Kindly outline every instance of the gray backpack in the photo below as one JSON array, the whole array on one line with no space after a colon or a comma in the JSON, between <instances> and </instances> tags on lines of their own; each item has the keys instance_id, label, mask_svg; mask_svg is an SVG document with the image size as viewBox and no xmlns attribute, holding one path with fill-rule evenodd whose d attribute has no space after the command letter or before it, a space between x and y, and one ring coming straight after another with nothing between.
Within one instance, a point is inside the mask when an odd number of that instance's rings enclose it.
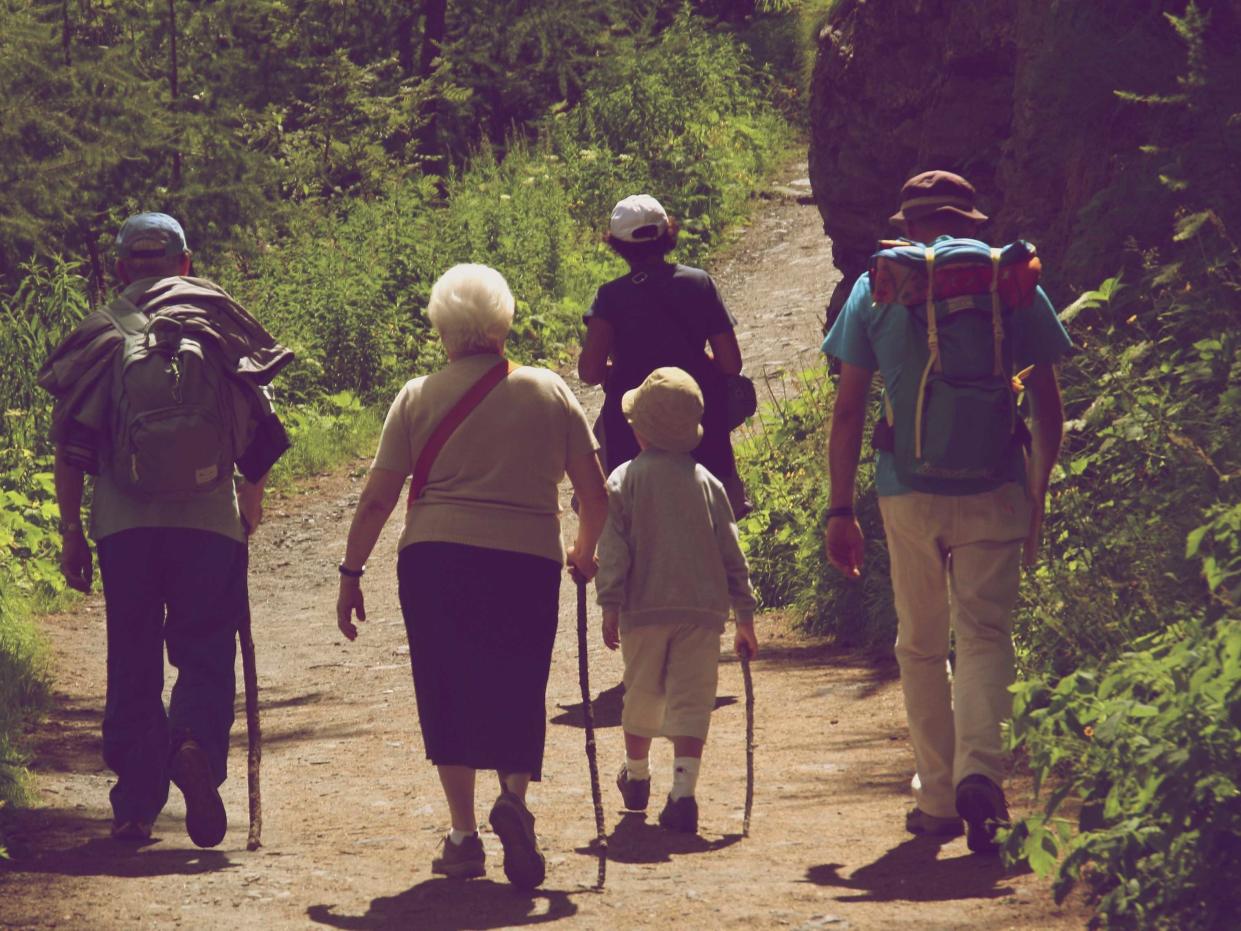
<instances>
[{"instance_id":1,"label":"gray backpack","mask_svg":"<svg viewBox=\"0 0 1241 931\"><path fill-rule=\"evenodd\" d=\"M231 479L236 455L227 404L226 379L214 345L207 346L183 332L181 322L160 312L148 316L130 302L120 299L107 308L107 313L124 340L117 360L118 398L113 415L110 462L115 482L125 491L145 497L180 501L210 492Z\"/></svg>"}]
</instances>

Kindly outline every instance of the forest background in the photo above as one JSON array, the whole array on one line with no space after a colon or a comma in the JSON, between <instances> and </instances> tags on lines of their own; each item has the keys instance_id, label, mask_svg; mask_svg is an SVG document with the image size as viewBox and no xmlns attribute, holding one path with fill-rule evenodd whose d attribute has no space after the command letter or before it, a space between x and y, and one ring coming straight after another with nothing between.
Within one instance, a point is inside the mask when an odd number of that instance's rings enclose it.
<instances>
[{"instance_id":1,"label":"forest background","mask_svg":"<svg viewBox=\"0 0 1241 931\"><path fill-rule=\"evenodd\" d=\"M0 805L28 800L19 732L48 700L48 673L31 617L63 600L47 434L49 402L33 383L38 362L80 316L111 293L111 234L128 213L159 208L184 220L198 272L223 284L299 354L277 398L295 441L276 482L320 470L371 445L384 404L399 383L442 362L422 311L432 281L453 261L482 260L503 270L519 300L512 350L520 360L562 363L571 357L593 289L622 270L599 239L610 204L632 190L654 191L683 224L679 260L700 263L750 208L750 198L805 133L814 50L860 8L847 0L698 0L677 5L646 0L425 0L9 0L0 3L0 637ZM1108 176L1074 216L1032 217L1022 236L1068 238L1074 272L1050 283L1079 349L1062 370L1069 433L1050 497L1045 558L1024 586L1017 631L1023 676L1011 741L1046 788L1044 810L1013 830L1008 853L1057 878L1057 895L1084 878L1105 920L1118 926L1212 927L1240 906L1241 762L1241 544L1240 347L1235 332L1241 274L1235 231L1241 223L1241 64L1238 3L1156 3L1133 16L1130 33L1094 44L1089 0L1061 0L1030 80L1043 100L1073 99L1039 124L1042 157L1053 160L1066 138L1091 138ZM800 397L773 399L738 448L757 509L741 526L762 599L848 646L888 648L894 624L876 505L864 470L859 510L872 547L865 581L848 585L823 563L820 530L828 489L821 456L832 380L822 371L806 373ZM1137 53L1148 66L1139 84L1116 65ZM1099 62L1100 81L1064 62Z\"/></svg>"}]
</instances>

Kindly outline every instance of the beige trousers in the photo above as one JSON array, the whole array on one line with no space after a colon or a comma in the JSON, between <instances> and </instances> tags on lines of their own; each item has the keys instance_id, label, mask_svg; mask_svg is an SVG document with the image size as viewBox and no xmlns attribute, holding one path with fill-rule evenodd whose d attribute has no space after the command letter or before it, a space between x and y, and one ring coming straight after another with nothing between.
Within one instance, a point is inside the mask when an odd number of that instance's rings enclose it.
<instances>
[{"instance_id":1,"label":"beige trousers","mask_svg":"<svg viewBox=\"0 0 1241 931\"><path fill-rule=\"evenodd\" d=\"M721 631L696 624L653 624L625 629L621 635L621 647L625 670L622 727L628 733L644 737L691 737L706 740L716 699Z\"/></svg>"},{"instance_id":2,"label":"beige trousers","mask_svg":"<svg viewBox=\"0 0 1241 931\"><path fill-rule=\"evenodd\" d=\"M912 786L918 808L937 817L956 817L955 787L966 775L981 774L1001 785L1006 763L1000 724L1012 714L1009 688L1015 676L1011 618L1018 591L1022 545L1029 527L1031 508L1024 488L1013 482L991 492L964 496L945 496L916 493L879 498L890 559L898 630L895 651L899 666L916 768ZM955 668L950 672L947 660L950 628L955 634Z\"/></svg>"}]
</instances>

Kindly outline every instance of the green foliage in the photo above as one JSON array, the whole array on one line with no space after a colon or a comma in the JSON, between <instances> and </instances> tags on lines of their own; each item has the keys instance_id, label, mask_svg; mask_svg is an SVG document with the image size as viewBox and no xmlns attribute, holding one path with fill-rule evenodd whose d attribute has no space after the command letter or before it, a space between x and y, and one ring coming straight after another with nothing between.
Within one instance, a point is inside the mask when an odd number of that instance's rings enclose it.
<instances>
[{"instance_id":1,"label":"green foliage","mask_svg":"<svg viewBox=\"0 0 1241 931\"><path fill-rule=\"evenodd\" d=\"M823 518L830 490L825 461L827 430L834 393L825 368L802 373L796 395L776 397L769 387L770 403L763 406L756 423L744 430L735 448L739 471L756 507L739 525L756 592L763 607L791 606L806 629L814 633L829 634L842 644L870 647L889 644L894 640L896 624L877 498L873 489L873 464L864 462L859 469L858 486L862 490L855 507L866 539L865 568L861 580L847 580L826 561L823 543Z\"/></svg>"},{"instance_id":2,"label":"green foliage","mask_svg":"<svg viewBox=\"0 0 1241 931\"><path fill-rule=\"evenodd\" d=\"M383 422L383 412L374 406L366 406L351 392L339 392L311 404L282 411L282 418L293 444L272 470L267 487L277 490L286 489L299 479L320 474L347 460L372 453Z\"/></svg>"},{"instance_id":3,"label":"green foliage","mask_svg":"<svg viewBox=\"0 0 1241 931\"><path fill-rule=\"evenodd\" d=\"M1235 778L1241 770L1241 620L1212 625L1197 619L1145 638L1105 669L1082 668L1056 681L1037 678L1017 686L1013 743L1026 752L1036 778L1054 786L1042 811L1014 828L1005 846L1011 856L1026 859L1040 875L1056 875L1055 896L1061 901L1078 881L1086 880L1098 897L1098 910L1108 927L1190 930L1224 928L1241 910L1241 792ZM1082 831L1075 833L1061 811L1068 799L1082 802Z\"/></svg>"}]
</instances>

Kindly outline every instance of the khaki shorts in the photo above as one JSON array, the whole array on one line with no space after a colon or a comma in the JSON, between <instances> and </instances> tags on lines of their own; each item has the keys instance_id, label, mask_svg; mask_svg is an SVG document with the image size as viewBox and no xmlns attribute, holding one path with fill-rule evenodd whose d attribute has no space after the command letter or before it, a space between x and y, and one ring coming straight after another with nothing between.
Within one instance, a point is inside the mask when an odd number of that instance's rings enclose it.
<instances>
[{"instance_id":1,"label":"khaki shorts","mask_svg":"<svg viewBox=\"0 0 1241 931\"><path fill-rule=\"evenodd\" d=\"M720 631L692 624L671 625L657 624L630 628L622 633L621 646L625 666L622 726L626 732L643 737L691 737L706 740L716 696L720 650Z\"/></svg>"}]
</instances>

